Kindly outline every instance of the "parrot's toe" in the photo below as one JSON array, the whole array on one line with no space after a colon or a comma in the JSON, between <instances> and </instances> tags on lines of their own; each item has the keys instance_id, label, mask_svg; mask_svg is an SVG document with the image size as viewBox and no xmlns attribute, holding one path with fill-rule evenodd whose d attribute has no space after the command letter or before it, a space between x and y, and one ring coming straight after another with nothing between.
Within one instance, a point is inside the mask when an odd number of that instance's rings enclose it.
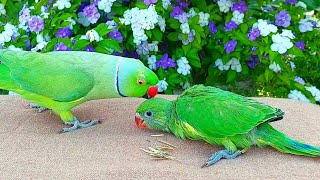
<instances>
[{"instance_id":1,"label":"parrot's toe","mask_svg":"<svg viewBox=\"0 0 320 180\"><path fill-rule=\"evenodd\" d=\"M100 122L102 121L94 120L88 120L81 122L76 119L78 118L74 118L73 121L69 122L65 122L66 125L71 125L71 127L67 128L63 128L60 132L60 133L71 132L81 128L85 128L90 127L94 125L102 123Z\"/></svg>"},{"instance_id":2,"label":"parrot's toe","mask_svg":"<svg viewBox=\"0 0 320 180\"><path fill-rule=\"evenodd\" d=\"M47 110L48 110L48 108L42 107L34 103L31 103L27 105L29 108L33 108L37 110L36 111L37 113L41 113Z\"/></svg>"},{"instance_id":3,"label":"parrot's toe","mask_svg":"<svg viewBox=\"0 0 320 180\"><path fill-rule=\"evenodd\" d=\"M221 150L219 151L218 151L211 155L208 160L202 167L202 168L204 167L208 167L216 163L222 159L222 158L229 159L233 159L237 157L241 154L243 153L243 152L239 150L233 153L228 151L229 150Z\"/></svg>"}]
</instances>

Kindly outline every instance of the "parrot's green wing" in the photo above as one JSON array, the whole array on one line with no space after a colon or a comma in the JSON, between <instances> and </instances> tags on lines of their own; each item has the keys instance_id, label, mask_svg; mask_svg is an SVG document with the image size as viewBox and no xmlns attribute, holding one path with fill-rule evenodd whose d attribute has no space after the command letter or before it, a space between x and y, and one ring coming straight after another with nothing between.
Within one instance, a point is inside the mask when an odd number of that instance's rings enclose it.
<instances>
[{"instance_id":1,"label":"parrot's green wing","mask_svg":"<svg viewBox=\"0 0 320 180\"><path fill-rule=\"evenodd\" d=\"M76 100L87 95L94 85L93 77L82 68L78 67L76 62L79 62L82 54L77 53L71 54L65 54L57 52L48 53L42 54L42 53L6 51L0 51L0 59L10 70L12 79L24 89L27 91L45 96L57 101L67 102Z\"/></svg>"},{"instance_id":2,"label":"parrot's green wing","mask_svg":"<svg viewBox=\"0 0 320 180\"><path fill-rule=\"evenodd\" d=\"M256 126L261 123L270 120L276 119L283 115L282 111L258 102L233 93L221 90L217 88L198 85L186 90L176 101L176 112L179 118L182 122L187 123L197 131L204 135L212 137L221 138L238 134L243 134L247 133Z\"/></svg>"}]
</instances>

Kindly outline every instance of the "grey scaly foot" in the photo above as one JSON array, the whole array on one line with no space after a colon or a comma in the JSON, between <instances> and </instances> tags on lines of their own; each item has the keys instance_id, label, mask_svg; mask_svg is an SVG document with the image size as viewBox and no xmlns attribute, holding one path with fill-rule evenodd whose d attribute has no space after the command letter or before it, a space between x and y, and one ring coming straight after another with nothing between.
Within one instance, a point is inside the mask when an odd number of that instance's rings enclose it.
<instances>
[{"instance_id":1,"label":"grey scaly foot","mask_svg":"<svg viewBox=\"0 0 320 180\"><path fill-rule=\"evenodd\" d=\"M202 166L202 168L204 167L208 167L216 163L222 159L222 158L229 159L233 159L237 157L241 154L245 152L239 150L233 153L232 153L227 150L221 150L219 151L218 151L211 155L207 162Z\"/></svg>"},{"instance_id":2,"label":"grey scaly foot","mask_svg":"<svg viewBox=\"0 0 320 180\"><path fill-rule=\"evenodd\" d=\"M41 113L47 110L48 110L48 108L42 107L36 104L32 103L27 106L30 108L35 108L37 113Z\"/></svg>"},{"instance_id":3,"label":"grey scaly foot","mask_svg":"<svg viewBox=\"0 0 320 180\"><path fill-rule=\"evenodd\" d=\"M75 118L71 121L73 122L68 122L64 123L67 125L71 125L71 127L69 128L63 128L60 132L60 133L71 132L81 128L85 128L90 127L94 125L102 123L100 122L102 121L92 120L88 120L81 122L74 117Z\"/></svg>"}]
</instances>

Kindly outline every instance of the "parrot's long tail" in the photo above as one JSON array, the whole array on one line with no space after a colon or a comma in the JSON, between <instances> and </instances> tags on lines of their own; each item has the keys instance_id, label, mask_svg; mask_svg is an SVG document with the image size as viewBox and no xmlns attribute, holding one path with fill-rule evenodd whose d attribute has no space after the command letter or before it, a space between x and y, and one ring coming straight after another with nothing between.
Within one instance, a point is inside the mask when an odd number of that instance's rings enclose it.
<instances>
[{"instance_id":1,"label":"parrot's long tail","mask_svg":"<svg viewBox=\"0 0 320 180\"><path fill-rule=\"evenodd\" d=\"M295 140L291 139L282 133L274 129L270 124L266 123L262 124L257 127L258 143L262 145L269 145L278 150L284 153L288 153L290 154L306 156L315 157L320 156L320 147L317 147L302 143Z\"/></svg>"},{"instance_id":2,"label":"parrot's long tail","mask_svg":"<svg viewBox=\"0 0 320 180\"><path fill-rule=\"evenodd\" d=\"M2 65L0 61L0 89L11 90L16 90L20 89L18 85L12 80L10 76L10 72L8 68L3 64Z\"/></svg>"}]
</instances>

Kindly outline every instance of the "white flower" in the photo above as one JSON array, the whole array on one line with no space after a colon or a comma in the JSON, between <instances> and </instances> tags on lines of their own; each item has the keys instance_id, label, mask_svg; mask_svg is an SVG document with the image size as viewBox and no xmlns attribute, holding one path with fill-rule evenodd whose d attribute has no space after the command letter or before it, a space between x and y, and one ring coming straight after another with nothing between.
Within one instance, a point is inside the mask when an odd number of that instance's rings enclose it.
<instances>
[{"instance_id":1,"label":"white flower","mask_svg":"<svg viewBox=\"0 0 320 180\"><path fill-rule=\"evenodd\" d=\"M7 23L4 28L5 31L3 32L6 32L7 35L11 37L15 35L16 37L19 33L18 32L18 28L11 24L12 23Z\"/></svg>"},{"instance_id":2,"label":"white flower","mask_svg":"<svg viewBox=\"0 0 320 180\"><path fill-rule=\"evenodd\" d=\"M313 29L313 25L312 23L307 20L309 19L304 19L300 20L299 24L299 28L300 32L305 32L314 30Z\"/></svg>"},{"instance_id":3,"label":"white flower","mask_svg":"<svg viewBox=\"0 0 320 180\"><path fill-rule=\"evenodd\" d=\"M3 45L5 42L5 37L1 32L0 37L0 45Z\"/></svg>"},{"instance_id":4,"label":"white flower","mask_svg":"<svg viewBox=\"0 0 320 180\"><path fill-rule=\"evenodd\" d=\"M157 60L155 55L150 55L152 56L147 56L148 66L151 70L156 70L156 62Z\"/></svg>"},{"instance_id":5,"label":"white flower","mask_svg":"<svg viewBox=\"0 0 320 180\"><path fill-rule=\"evenodd\" d=\"M84 14L83 12L79 12L78 15L78 21L77 19L78 23L79 23L86 27L90 25L90 23L88 19Z\"/></svg>"},{"instance_id":6,"label":"white flower","mask_svg":"<svg viewBox=\"0 0 320 180\"><path fill-rule=\"evenodd\" d=\"M278 73L281 71L281 67L279 66L280 65L274 62L273 63L269 65L269 69L270 69L275 72Z\"/></svg>"},{"instance_id":7,"label":"white flower","mask_svg":"<svg viewBox=\"0 0 320 180\"><path fill-rule=\"evenodd\" d=\"M102 41L102 39L97 32L93 29L88 31L87 31L86 35L85 35L87 40L89 40L91 42L95 41L99 42L101 39Z\"/></svg>"},{"instance_id":8,"label":"white flower","mask_svg":"<svg viewBox=\"0 0 320 180\"><path fill-rule=\"evenodd\" d=\"M288 96L288 98L301 101L310 103L310 100L304 95L299 91L297 90L291 90Z\"/></svg>"},{"instance_id":9,"label":"white flower","mask_svg":"<svg viewBox=\"0 0 320 180\"><path fill-rule=\"evenodd\" d=\"M161 92L165 91L167 88L168 84L165 80L167 79L162 79L164 80L160 80L158 83L158 91Z\"/></svg>"},{"instance_id":10,"label":"white flower","mask_svg":"<svg viewBox=\"0 0 320 180\"><path fill-rule=\"evenodd\" d=\"M148 44L149 51L159 52L158 51L158 43L160 42L156 41L152 41L154 42Z\"/></svg>"},{"instance_id":11,"label":"white flower","mask_svg":"<svg viewBox=\"0 0 320 180\"><path fill-rule=\"evenodd\" d=\"M217 59L215 62L215 66L217 66L219 70L223 71L224 70L229 70L230 67L232 63L232 61L230 60L224 65L222 61L222 59Z\"/></svg>"},{"instance_id":12,"label":"white flower","mask_svg":"<svg viewBox=\"0 0 320 180\"><path fill-rule=\"evenodd\" d=\"M289 30L283 29L281 34L280 35L284 37L287 37L291 39L294 39L295 37L291 30Z\"/></svg>"},{"instance_id":13,"label":"white flower","mask_svg":"<svg viewBox=\"0 0 320 180\"><path fill-rule=\"evenodd\" d=\"M23 49L22 48L18 48L13 45L11 45L6 49L14 51L23 51Z\"/></svg>"},{"instance_id":14,"label":"white flower","mask_svg":"<svg viewBox=\"0 0 320 180\"><path fill-rule=\"evenodd\" d=\"M114 20L109 20L111 21L107 21L106 24L108 25L108 29L113 29L117 27L117 25Z\"/></svg>"},{"instance_id":15,"label":"white flower","mask_svg":"<svg viewBox=\"0 0 320 180\"><path fill-rule=\"evenodd\" d=\"M278 28L274 25L272 24L268 24L268 22L264 20L260 19L259 19L257 23L253 24L253 28L258 27L261 36L266 36L270 34L272 31L273 33L277 32Z\"/></svg>"},{"instance_id":16,"label":"white flower","mask_svg":"<svg viewBox=\"0 0 320 180\"><path fill-rule=\"evenodd\" d=\"M4 4L0 3L0 17L2 15L6 15L6 11L4 7L5 7Z\"/></svg>"},{"instance_id":17,"label":"white flower","mask_svg":"<svg viewBox=\"0 0 320 180\"><path fill-rule=\"evenodd\" d=\"M73 29L73 25L77 24L76 23L70 16L69 18L64 21L70 22L69 27L71 29Z\"/></svg>"},{"instance_id":18,"label":"white flower","mask_svg":"<svg viewBox=\"0 0 320 180\"><path fill-rule=\"evenodd\" d=\"M188 74L190 74L190 72L191 66L190 66L188 61L186 57L182 57L178 60L177 61L178 68L177 71L178 73L184 75L184 76Z\"/></svg>"},{"instance_id":19,"label":"white flower","mask_svg":"<svg viewBox=\"0 0 320 180\"><path fill-rule=\"evenodd\" d=\"M314 86L309 86L311 87L305 87L307 91L308 90L310 92L315 99L316 101L320 101L320 90L318 89Z\"/></svg>"},{"instance_id":20,"label":"white flower","mask_svg":"<svg viewBox=\"0 0 320 180\"><path fill-rule=\"evenodd\" d=\"M298 3L297 2L295 6L298 7L299 6L305 9L307 8L307 6L304 2L300 1Z\"/></svg>"},{"instance_id":21,"label":"white flower","mask_svg":"<svg viewBox=\"0 0 320 180\"><path fill-rule=\"evenodd\" d=\"M38 33L36 39L37 43L40 43L44 41L44 38L42 33L39 34Z\"/></svg>"},{"instance_id":22,"label":"white flower","mask_svg":"<svg viewBox=\"0 0 320 180\"><path fill-rule=\"evenodd\" d=\"M235 23L239 25L239 24L243 23L244 15L244 14L239 12L239 10L238 12L237 10L233 12L233 16L231 20L235 22Z\"/></svg>"},{"instance_id":23,"label":"white flower","mask_svg":"<svg viewBox=\"0 0 320 180\"><path fill-rule=\"evenodd\" d=\"M159 14L158 19L158 24L160 28L160 29L163 33L165 30L166 25L165 20L166 19L162 18Z\"/></svg>"},{"instance_id":24,"label":"white flower","mask_svg":"<svg viewBox=\"0 0 320 180\"><path fill-rule=\"evenodd\" d=\"M189 34L190 30L189 25L188 23L184 23L180 25L180 30L181 28L182 33L187 34Z\"/></svg>"},{"instance_id":25,"label":"white flower","mask_svg":"<svg viewBox=\"0 0 320 180\"><path fill-rule=\"evenodd\" d=\"M294 63L295 62L289 61L290 66L293 71L296 67Z\"/></svg>"},{"instance_id":26,"label":"white flower","mask_svg":"<svg viewBox=\"0 0 320 180\"><path fill-rule=\"evenodd\" d=\"M220 11L225 13L230 11L230 9L232 6L232 1L230 0L219 0L217 3L219 7Z\"/></svg>"},{"instance_id":27,"label":"white flower","mask_svg":"<svg viewBox=\"0 0 320 180\"><path fill-rule=\"evenodd\" d=\"M293 47L293 44L288 37L284 37L282 36L278 33L274 35L272 35L272 39L273 43L271 46L271 50L274 51L276 51L280 53L281 54L285 53L286 51L292 47Z\"/></svg>"},{"instance_id":28,"label":"white flower","mask_svg":"<svg viewBox=\"0 0 320 180\"><path fill-rule=\"evenodd\" d=\"M116 0L102 0L98 2L98 8L101 10L105 10L103 11L107 13L111 12L111 8L113 4Z\"/></svg>"},{"instance_id":29,"label":"white flower","mask_svg":"<svg viewBox=\"0 0 320 180\"><path fill-rule=\"evenodd\" d=\"M195 8L191 8L188 13L189 18L192 18L197 15L197 14L194 9Z\"/></svg>"},{"instance_id":30,"label":"white flower","mask_svg":"<svg viewBox=\"0 0 320 180\"><path fill-rule=\"evenodd\" d=\"M164 9L167 9L170 4L171 6L171 4L170 0L162 0L162 5Z\"/></svg>"},{"instance_id":31,"label":"white flower","mask_svg":"<svg viewBox=\"0 0 320 180\"><path fill-rule=\"evenodd\" d=\"M32 48L31 51L36 52L45 48L47 44L48 43L44 41L42 42L37 44L36 47Z\"/></svg>"},{"instance_id":32,"label":"white flower","mask_svg":"<svg viewBox=\"0 0 320 180\"><path fill-rule=\"evenodd\" d=\"M236 71L237 72L241 72L242 71L242 67L240 63L239 59L233 57L233 58L230 59L231 63L231 69Z\"/></svg>"},{"instance_id":33,"label":"white flower","mask_svg":"<svg viewBox=\"0 0 320 180\"><path fill-rule=\"evenodd\" d=\"M199 20L198 24L202 27L207 26L209 22L209 20L210 14L201 12L199 14Z\"/></svg>"},{"instance_id":34,"label":"white flower","mask_svg":"<svg viewBox=\"0 0 320 180\"><path fill-rule=\"evenodd\" d=\"M57 0L53 5L53 7L58 7L59 10L61 10L65 8L70 8L71 6L70 0Z\"/></svg>"}]
</instances>

